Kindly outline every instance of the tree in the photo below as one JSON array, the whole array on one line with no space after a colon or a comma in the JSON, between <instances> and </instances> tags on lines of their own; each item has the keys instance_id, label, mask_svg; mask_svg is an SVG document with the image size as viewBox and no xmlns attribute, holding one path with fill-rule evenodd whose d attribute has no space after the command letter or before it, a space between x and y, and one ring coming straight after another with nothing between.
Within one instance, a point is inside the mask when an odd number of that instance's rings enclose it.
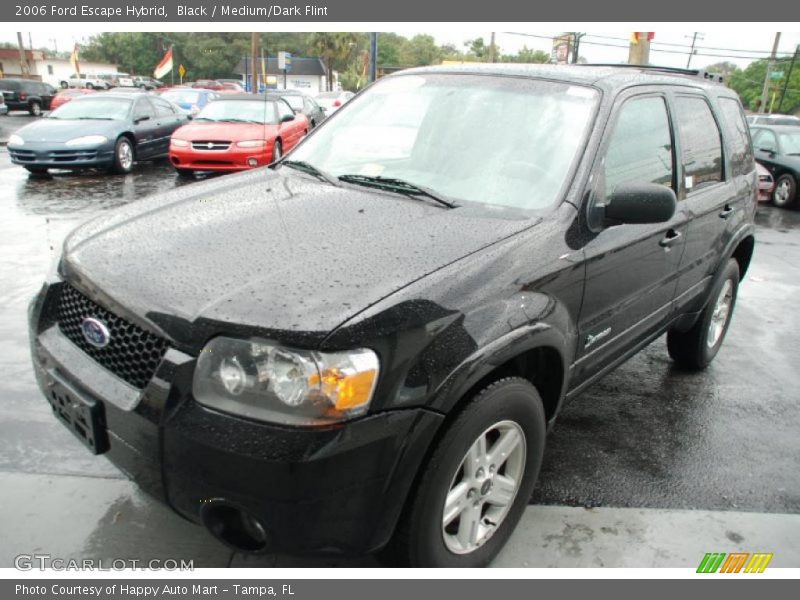
<instances>
[{"instance_id":1,"label":"tree","mask_svg":"<svg viewBox=\"0 0 800 600\"><path fill-rule=\"evenodd\" d=\"M401 55L401 59L404 65L415 66L423 66L437 64L441 63L441 50L436 44L432 35L418 34L413 37L404 48Z\"/></svg>"},{"instance_id":2,"label":"tree","mask_svg":"<svg viewBox=\"0 0 800 600\"><path fill-rule=\"evenodd\" d=\"M736 64L729 61L724 61L716 63L707 66L705 69L707 72L718 74L722 76L726 79L734 73L739 70L738 66Z\"/></svg>"},{"instance_id":3,"label":"tree","mask_svg":"<svg viewBox=\"0 0 800 600\"><path fill-rule=\"evenodd\" d=\"M523 46L516 55L506 55L502 56L502 62L531 63L543 64L550 62L550 55L544 51L531 49L526 46Z\"/></svg>"}]
</instances>

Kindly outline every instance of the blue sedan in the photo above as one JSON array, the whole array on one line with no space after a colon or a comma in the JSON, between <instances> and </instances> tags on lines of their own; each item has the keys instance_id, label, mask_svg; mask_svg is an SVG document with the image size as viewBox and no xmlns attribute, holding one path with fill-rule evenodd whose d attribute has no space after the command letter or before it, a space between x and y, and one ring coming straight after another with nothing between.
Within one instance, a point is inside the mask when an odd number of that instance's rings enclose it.
<instances>
[{"instance_id":1,"label":"blue sedan","mask_svg":"<svg viewBox=\"0 0 800 600\"><path fill-rule=\"evenodd\" d=\"M184 88L172 88L161 93L161 97L179 106L182 112L192 118L210 102L220 97L220 94L214 91L206 89Z\"/></svg>"},{"instance_id":2,"label":"blue sedan","mask_svg":"<svg viewBox=\"0 0 800 600\"><path fill-rule=\"evenodd\" d=\"M136 160L152 159L167 155L170 138L174 130L186 123L188 119L175 105L159 97L139 92L104 92L75 99L53 111L45 118L22 128L9 137L7 148L12 162L22 166L32 173L46 173L48 169L107 168L118 173L130 173Z\"/></svg>"}]
</instances>

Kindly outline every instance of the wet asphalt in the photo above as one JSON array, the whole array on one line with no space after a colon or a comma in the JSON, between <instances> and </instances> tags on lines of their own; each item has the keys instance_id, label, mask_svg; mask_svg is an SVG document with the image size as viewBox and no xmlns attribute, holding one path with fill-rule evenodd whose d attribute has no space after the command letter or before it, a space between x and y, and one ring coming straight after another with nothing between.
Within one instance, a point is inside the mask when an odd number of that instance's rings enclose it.
<instances>
[{"instance_id":1,"label":"wet asphalt","mask_svg":"<svg viewBox=\"0 0 800 600\"><path fill-rule=\"evenodd\" d=\"M757 215L758 238L753 262L741 287L730 331L715 362L704 373L687 373L676 369L667 356L665 340L660 338L565 408L549 438L543 468L531 503L563 506L714 510L800 514L800 310L800 212L760 206ZM150 194L193 183L178 178L166 161L139 164L132 174L122 176L90 171L37 177L10 163L6 149L0 146L0 374L0 476L35 478L34 487L43 481L74 476L96 480L94 497L117 498L114 486L122 485L124 477L104 459L92 456L55 419L35 385L29 357L26 318L26 305L41 284L65 235L82 221ZM148 539L170 530L174 536L200 536L204 543L217 544L205 534L164 509L148 509L150 515L136 526ZM31 118L14 115L0 118L0 141ZM18 527L40 522L40 516L30 512L19 515ZM98 519L98 526L117 517L113 503ZM227 559L209 557L209 566L222 566ZM70 512L54 498L50 510ZM0 497L0 507L9 503Z\"/></svg>"}]
</instances>

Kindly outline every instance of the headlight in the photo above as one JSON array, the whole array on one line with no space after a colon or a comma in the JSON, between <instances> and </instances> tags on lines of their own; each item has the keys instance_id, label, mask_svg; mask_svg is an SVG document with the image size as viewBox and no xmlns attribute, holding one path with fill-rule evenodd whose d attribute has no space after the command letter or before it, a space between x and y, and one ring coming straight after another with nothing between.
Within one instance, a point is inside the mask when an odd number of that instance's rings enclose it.
<instances>
[{"instance_id":1,"label":"headlight","mask_svg":"<svg viewBox=\"0 0 800 600\"><path fill-rule=\"evenodd\" d=\"M189 146L189 142L185 140L178 139L172 138L171 140L171 144L176 147L187 147Z\"/></svg>"},{"instance_id":2,"label":"headlight","mask_svg":"<svg viewBox=\"0 0 800 600\"><path fill-rule=\"evenodd\" d=\"M208 343L198 359L193 382L193 395L198 402L210 408L259 420L291 425L316 425L345 420L364 414L368 408L378 379L379 363L376 353L368 349L332 353L314 352L289 349L264 340L244 340L222 337L217 337Z\"/></svg>"},{"instance_id":3,"label":"headlight","mask_svg":"<svg viewBox=\"0 0 800 600\"><path fill-rule=\"evenodd\" d=\"M8 139L8 145L15 145L20 146L25 144L24 139L20 136L16 134L12 134Z\"/></svg>"},{"instance_id":4,"label":"headlight","mask_svg":"<svg viewBox=\"0 0 800 600\"><path fill-rule=\"evenodd\" d=\"M64 144L67 146L94 145L102 144L108 141L107 137L100 135L90 135L69 140Z\"/></svg>"},{"instance_id":5,"label":"headlight","mask_svg":"<svg viewBox=\"0 0 800 600\"><path fill-rule=\"evenodd\" d=\"M262 147L266 144L264 140L248 140L244 141L237 142L237 147L248 148L257 148Z\"/></svg>"}]
</instances>

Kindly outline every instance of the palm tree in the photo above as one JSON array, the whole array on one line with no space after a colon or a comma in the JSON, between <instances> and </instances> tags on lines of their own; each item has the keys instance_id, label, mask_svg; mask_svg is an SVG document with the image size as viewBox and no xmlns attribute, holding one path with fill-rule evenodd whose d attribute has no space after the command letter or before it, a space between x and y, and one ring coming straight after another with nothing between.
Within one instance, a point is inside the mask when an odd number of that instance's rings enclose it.
<instances>
[{"instance_id":1,"label":"palm tree","mask_svg":"<svg viewBox=\"0 0 800 600\"><path fill-rule=\"evenodd\" d=\"M358 44L358 36L354 33L340 32L334 33L318 32L313 34L310 41L310 45L313 51L322 59L327 71L327 86L329 90L333 88L333 71L334 62L341 62L346 61L351 51Z\"/></svg>"}]
</instances>

